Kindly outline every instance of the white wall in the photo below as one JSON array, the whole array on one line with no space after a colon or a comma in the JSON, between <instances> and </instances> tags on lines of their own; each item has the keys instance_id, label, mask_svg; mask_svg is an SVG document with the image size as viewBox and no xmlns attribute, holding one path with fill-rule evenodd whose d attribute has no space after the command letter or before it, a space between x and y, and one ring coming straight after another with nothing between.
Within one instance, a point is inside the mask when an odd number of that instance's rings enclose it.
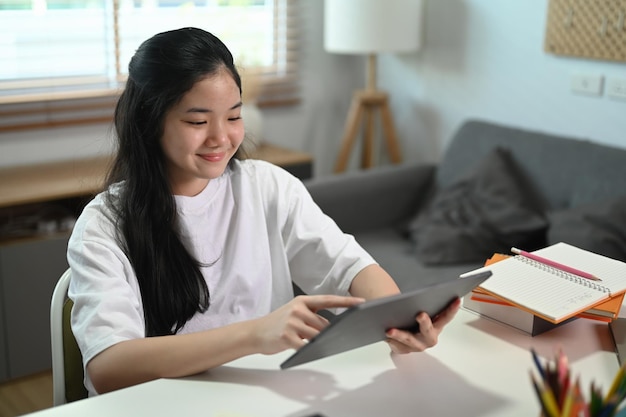
<instances>
[{"instance_id":1,"label":"white wall","mask_svg":"<svg viewBox=\"0 0 626 417\"><path fill-rule=\"evenodd\" d=\"M467 118L481 118L514 126L579 137L626 148L626 101L616 101L605 97L578 96L569 91L570 75L575 72L626 78L626 64L558 57L543 52L543 40L548 0L426 0L424 47L417 53L401 55L382 55L379 60L379 87L390 92L394 117L406 161L430 161L438 159L453 131ZM311 152L315 158L317 175L327 175L332 172L352 92L365 84L365 58L325 53L323 49L323 0L301 0L302 16L302 103L294 107L263 109L266 139L273 143ZM101 125L0 134L0 167L41 161L65 159L110 151L109 127ZM356 157L351 167L355 169Z\"/></svg>"},{"instance_id":2,"label":"white wall","mask_svg":"<svg viewBox=\"0 0 626 417\"><path fill-rule=\"evenodd\" d=\"M404 152L407 160L436 160L453 132L461 122L469 118L480 118L519 127L587 139L626 148L626 102L608 98L576 95L570 91L570 76L577 72L593 75L626 78L626 63L588 60L551 55L542 51L548 0L431 0L426 3L425 18L425 44L422 50L414 54L401 56L383 56L379 61L379 85L390 92L397 125L403 140Z\"/></svg>"}]
</instances>

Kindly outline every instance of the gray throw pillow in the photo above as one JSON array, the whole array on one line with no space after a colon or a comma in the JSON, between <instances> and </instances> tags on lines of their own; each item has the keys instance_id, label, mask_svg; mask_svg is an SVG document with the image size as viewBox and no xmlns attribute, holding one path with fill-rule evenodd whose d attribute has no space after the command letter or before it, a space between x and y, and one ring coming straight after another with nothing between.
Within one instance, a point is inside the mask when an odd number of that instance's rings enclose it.
<instances>
[{"instance_id":1,"label":"gray throw pillow","mask_svg":"<svg viewBox=\"0 0 626 417\"><path fill-rule=\"evenodd\" d=\"M548 244L563 242L606 256L626 262L626 195L618 198L579 206L569 209L549 213Z\"/></svg>"},{"instance_id":2,"label":"gray throw pillow","mask_svg":"<svg viewBox=\"0 0 626 417\"><path fill-rule=\"evenodd\" d=\"M433 199L415 218L409 226L409 233L414 242L416 255L422 263L431 265L473 262L483 262L496 252L509 253L512 246L532 250L544 245L547 223L534 192L515 164L508 150L501 148L495 148L467 173L450 186L437 191Z\"/></svg>"}]
</instances>

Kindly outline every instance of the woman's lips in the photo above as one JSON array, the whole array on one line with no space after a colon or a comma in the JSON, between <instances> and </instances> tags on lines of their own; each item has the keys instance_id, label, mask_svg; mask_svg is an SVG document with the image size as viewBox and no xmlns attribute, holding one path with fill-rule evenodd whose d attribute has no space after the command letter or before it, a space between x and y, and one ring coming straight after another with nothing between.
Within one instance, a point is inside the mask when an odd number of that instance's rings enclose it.
<instances>
[{"instance_id":1,"label":"woman's lips","mask_svg":"<svg viewBox=\"0 0 626 417\"><path fill-rule=\"evenodd\" d=\"M199 156L203 159L210 162L218 162L224 159L225 155L225 152L221 152L219 153L200 154Z\"/></svg>"}]
</instances>

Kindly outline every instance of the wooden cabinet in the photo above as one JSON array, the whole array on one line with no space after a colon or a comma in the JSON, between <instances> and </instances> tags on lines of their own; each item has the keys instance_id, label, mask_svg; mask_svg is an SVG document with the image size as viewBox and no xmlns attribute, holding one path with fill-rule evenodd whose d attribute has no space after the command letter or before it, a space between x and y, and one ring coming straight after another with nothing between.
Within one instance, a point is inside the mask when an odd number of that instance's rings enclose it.
<instances>
[{"instance_id":1,"label":"wooden cabinet","mask_svg":"<svg viewBox=\"0 0 626 417\"><path fill-rule=\"evenodd\" d=\"M3 303L0 306L0 382L7 380L9 377L8 360L8 356L6 344L6 331L5 327L6 320L4 310L5 312L4 303L4 292L1 285L0 287L0 303ZM0 279L0 286L2 282Z\"/></svg>"},{"instance_id":2,"label":"wooden cabinet","mask_svg":"<svg viewBox=\"0 0 626 417\"><path fill-rule=\"evenodd\" d=\"M24 167L0 169L0 382L45 370L51 368L49 317L49 308L53 289L62 273L67 267L66 251L69 232L63 224L64 216L77 217L84 205L101 186L106 169L110 162L110 158L94 158ZM255 159L263 159L281 166L303 180L313 175L313 160L308 154L269 145L260 145L253 155ZM18 218L23 218L22 225L25 230L17 231L9 225ZM36 221L44 217L43 225ZM48 219L44 218L46 214L52 216Z\"/></svg>"},{"instance_id":3,"label":"wooden cabinet","mask_svg":"<svg viewBox=\"0 0 626 417\"><path fill-rule=\"evenodd\" d=\"M51 296L56 283L67 266L66 256L67 236L60 236L35 239L14 244L5 245L0 248L0 277L2 281L2 301L5 323L4 335L5 339L7 366L5 379L14 378L38 372L51 367L51 358L49 316Z\"/></svg>"},{"instance_id":4,"label":"wooden cabinet","mask_svg":"<svg viewBox=\"0 0 626 417\"><path fill-rule=\"evenodd\" d=\"M67 268L66 253L69 230L59 230L59 221L77 216L85 203L100 186L107 163L106 158L100 158L32 166L0 169L0 381L17 378L51 368L49 313L51 296L55 285L62 273Z\"/></svg>"}]
</instances>

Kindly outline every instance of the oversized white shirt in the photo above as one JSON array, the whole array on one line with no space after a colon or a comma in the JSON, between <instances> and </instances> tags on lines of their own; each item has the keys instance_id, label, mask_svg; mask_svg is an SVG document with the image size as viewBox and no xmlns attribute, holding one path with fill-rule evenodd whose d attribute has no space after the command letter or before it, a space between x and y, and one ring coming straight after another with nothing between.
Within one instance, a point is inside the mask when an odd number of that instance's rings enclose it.
<instances>
[{"instance_id":1,"label":"oversized white shirt","mask_svg":"<svg viewBox=\"0 0 626 417\"><path fill-rule=\"evenodd\" d=\"M346 294L355 275L365 267L375 262L351 235L345 234L314 202L302 182L281 168L262 161L253 160L239 161L233 160L223 175L211 181L201 193L193 197L175 196L183 242L197 260L207 265L201 269L210 292L210 306L205 313L197 313L178 333L196 332L266 315L293 298L292 280L308 294ZM138 282L130 262L117 242L112 213L101 193L87 205L78 220L68 244L68 259L72 274L68 296L75 302L72 312L72 328L83 356L84 367L97 354L118 342L145 337L144 315ZM86 372L85 384L91 396L96 393ZM123 183L112 187L122 187Z\"/></svg>"}]
</instances>

